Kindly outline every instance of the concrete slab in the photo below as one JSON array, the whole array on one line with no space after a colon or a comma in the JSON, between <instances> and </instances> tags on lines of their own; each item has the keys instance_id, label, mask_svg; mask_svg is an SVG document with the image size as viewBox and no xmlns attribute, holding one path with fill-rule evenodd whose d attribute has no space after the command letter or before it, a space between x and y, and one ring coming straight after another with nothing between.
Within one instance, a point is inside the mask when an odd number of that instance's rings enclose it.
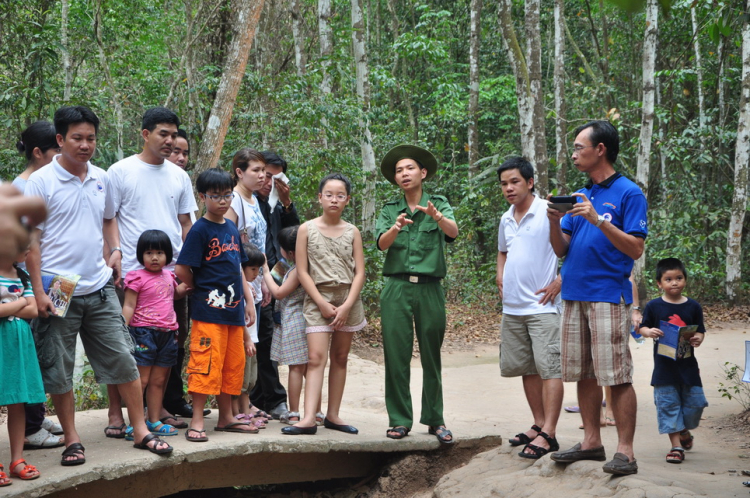
<instances>
[{"instance_id":1,"label":"concrete slab","mask_svg":"<svg viewBox=\"0 0 750 498\"><path fill-rule=\"evenodd\" d=\"M77 425L85 447L87 462L81 466L63 467L59 462L62 448L24 452L26 459L40 469L42 477L32 481L13 480L13 485L2 489L2 496L32 498L46 496L58 498L92 495L103 496L159 497L184 490L246 485L309 481L370 475L396 453L449 450L440 446L435 437L418 428L407 438L397 441L385 438L385 426L381 415L363 412L346 420L361 429L359 435L350 435L322 428L313 436L287 436L280 433L282 423L274 421L256 435L214 432L215 413L205 419L210 441L203 443L187 442L183 436L184 430L177 436L163 438L176 448L170 457L163 457L133 448L132 442L105 437L103 431L107 418L106 409L77 413ZM462 434L456 444L462 448L474 448L479 452L503 443L500 436L475 431L470 434ZM0 452L0 461L9 462L9 450L7 444Z\"/></svg>"}]
</instances>

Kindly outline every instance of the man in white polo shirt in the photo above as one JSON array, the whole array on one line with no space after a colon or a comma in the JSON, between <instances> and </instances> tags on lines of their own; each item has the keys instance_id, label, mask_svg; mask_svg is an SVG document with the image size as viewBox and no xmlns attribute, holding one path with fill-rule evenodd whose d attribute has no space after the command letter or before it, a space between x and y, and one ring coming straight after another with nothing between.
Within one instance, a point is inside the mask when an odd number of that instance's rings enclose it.
<instances>
[{"instance_id":1,"label":"man in white polo shirt","mask_svg":"<svg viewBox=\"0 0 750 498\"><path fill-rule=\"evenodd\" d=\"M148 432L144 419L140 378L131 352L132 346L122 315L122 310L114 289L114 280L119 280L120 257L118 228L114 215L107 173L88 162L95 152L99 118L89 109L82 106L58 108L54 120L61 154L57 155L49 166L31 174L25 189L25 195L42 197L45 201L49 217L33 231L31 251L26 261L40 315L33 325L35 342L46 392L50 393L65 436L66 447L60 463L65 466L85 464L85 451L75 427L75 405L72 380L76 340L79 333L97 381L104 384L116 384L127 405L136 447L161 454L170 453L173 448ZM43 290L41 271L63 275L76 274L80 276L65 318L56 316L54 306ZM108 262L102 257L104 239L112 250Z\"/></svg>"},{"instance_id":2,"label":"man in white polo shirt","mask_svg":"<svg viewBox=\"0 0 750 498\"><path fill-rule=\"evenodd\" d=\"M503 305L502 338L500 357L501 377L522 377L524 391L534 419L531 429L518 434L508 442L513 446L525 445L519 456L536 460L550 451L557 451L559 447L555 435L563 397L563 385L561 377L559 305L560 279L557 275L558 260L549 241L548 203L534 194L534 170L530 163L521 157L513 157L504 162L497 170L503 194L512 207L501 217L498 237L497 284Z\"/></svg>"},{"instance_id":3,"label":"man in white polo shirt","mask_svg":"<svg viewBox=\"0 0 750 498\"><path fill-rule=\"evenodd\" d=\"M174 259L167 263L166 269L173 271L185 237L192 226L191 216L197 209L190 178L183 169L167 160L171 155L174 143L178 136L179 118L173 111L163 107L154 107L145 112L142 119L141 134L143 141L142 151L115 163L107 171L110 184L110 194L119 231L122 250L122 281L130 271L145 268L138 262L136 249L139 238L144 231L154 229L164 231L171 240ZM116 389L111 385L108 389L110 397L109 424L104 432L109 437L119 438L124 435L122 411ZM152 415L166 424L184 428L186 424L165 412ZM152 373L148 383L163 390L167 379ZM173 368L179 372L182 366L183 355L178 355L178 365ZM187 333L186 328L179 331L183 336Z\"/></svg>"}]
</instances>

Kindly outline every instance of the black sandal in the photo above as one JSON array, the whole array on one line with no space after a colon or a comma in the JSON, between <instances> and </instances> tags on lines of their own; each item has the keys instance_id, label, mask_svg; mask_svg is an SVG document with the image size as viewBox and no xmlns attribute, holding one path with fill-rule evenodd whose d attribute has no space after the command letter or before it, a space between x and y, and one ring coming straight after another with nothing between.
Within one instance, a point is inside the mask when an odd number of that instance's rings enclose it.
<instances>
[{"instance_id":1,"label":"black sandal","mask_svg":"<svg viewBox=\"0 0 750 498\"><path fill-rule=\"evenodd\" d=\"M395 427L388 429L386 433L386 437L393 439L401 439L407 436L411 429L404 426L395 426ZM388 434L393 432L397 435Z\"/></svg>"},{"instance_id":2,"label":"black sandal","mask_svg":"<svg viewBox=\"0 0 750 498\"><path fill-rule=\"evenodd\" d=\"M530 443L534 440L528 436L524 433L518 433L514 438L509 440L510 446L516 446L525 445ZM530 428L538 433L542 433L542 428L536 425L532 425Z\"/></svg>"},{"instance_id":3,"label":"black sandal","mask_svg":"<svg viewBox=\"0 0 750 498\"><path fill-rule=\"evenodd\" d=\"M158 437L150 433L142 439L140 443L134 443L133 446L138 449L147 450L155 454L162 455L166 454L170 454L173 450L172 446L166 443ZM159 443L167 444L166 448L158 448ZM148 442L155 441L153 447L148 446Z\"/></svg>"},{"instance_id":4,"label":"black sandal","mask_svg":"<svg viewBox=\"0 0 750 498\"><path fill-rule=\"evenodd\" d=\"M80 443L72 443L62 452L61 466L74 466L83 464L86 462L85 453L84 455L85 450L84 446ZM76 457L76 460L66 460L65 457Z\"/></svg>"},{"instance_id":5,"label":"black sandal","mask_svg":"<svg viewBox=\"0 0 750 498\"><path fill-rule=\"evenodd\" d=\"M428 430L428 434L436 436L440 444L448 445L449 444L454 444L455 440L450 430L449 430L444 426L438 426L436 427L430 426Z\"/></svg>"},{"instance_id":6,"label":"black sandal","mask_svg":"<svg viewBox=\"0 0 750 498\"><path fill-rule=\"evenodd\" d=\"M549 444L550 448L545 448L535 445L530 442L526 444L523 450L519 452L519 456L530 459L538 459L550 452L559 450L559 444L555 437L550 437L546 432L539 432L538 436L541 436ZM527 448L533 451L533 453L526 453L525 451Z\"/></svg>"}]
</instances>

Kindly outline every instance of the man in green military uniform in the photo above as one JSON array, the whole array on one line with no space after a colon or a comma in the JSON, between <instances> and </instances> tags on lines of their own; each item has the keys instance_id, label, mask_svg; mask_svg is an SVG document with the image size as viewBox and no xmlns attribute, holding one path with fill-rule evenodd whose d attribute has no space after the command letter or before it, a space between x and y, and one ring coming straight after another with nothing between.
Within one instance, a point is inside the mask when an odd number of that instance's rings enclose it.
<instances>
[{"instance_id":1,"label":"man in green military uniform","mask_svg":"<svg viewBox=\"0 0 750 498\"><path fill-rule=\"evenodd\" d=\"M398 439L405 437L411 429L413 421L412 403L410 392L410 364L412 356L413 337L416 332L423 372L422 411L420 422L428 426L430 434L436 435L441 444L454 443L453 435L444 425L440 350L444 336L446 324L444 292L440 281L447 274L444 252L445 242L452 242L459 234L451 206L445 197L424 193L422 183L433 176L437 170L437 161L429 151L416 146L400 145L389 151L381 162L381 171L385 178L400 188L403 195L383 206L376 227L377 245L380 250L388 250L382 273L388 278L381 295L381 318L386 376L385 395L391 428L387 432L387 438Z\"/></svg>"}]
</instances>

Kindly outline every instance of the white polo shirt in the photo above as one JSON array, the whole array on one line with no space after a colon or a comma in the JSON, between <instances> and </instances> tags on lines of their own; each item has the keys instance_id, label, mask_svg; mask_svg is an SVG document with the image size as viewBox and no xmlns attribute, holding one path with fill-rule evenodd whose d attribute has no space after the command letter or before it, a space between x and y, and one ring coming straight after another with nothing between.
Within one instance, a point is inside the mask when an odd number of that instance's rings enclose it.
<instances>
[{"instance_id":1,"label":"white polo shirt","mask_svg":"<svg viewBox=\"0 0 750 498\"><path fill-rule=\"evenodd\" d=\"M541 306L538 302L542 295L535 295L535 292L549 285L557 276L558 260L549 241L550 230L547 215L547 202L534 195L534 199L528 211L518 224L514 219L515 205L511 207L501 218L498 236L498 252L508 252L503 275L503 314L523 316L544 313L556 313L560 300L559 293L554 302Z\"/></svg>"},{"instance_id":2,"label":"white polo shirt","mask_svg":"<svg viewBox=\"0 0 750 498\"><path fill-rule=\"evenodd\" d=\"M58 162L58 154L49 166L42 168L31 175L25 188L25 195L42 197L45 201L48 213L47 219L36 227L41 230L41 271L59 274L77 274L81 276L73 295L78 296L89 294L102 288L112 276L112 269L107 266L103 256L103 219L110 213L114 214L108 192L108 179L105 171L89 163L86 177L83 182L63 168Z\"/></svg>"},{"instance_id":3,"label":"white polo shirt","mask_svg":"<svg viewBox=\"0 0 750 498\"><path fill-rule=\"evenodd\" d=\"M178 214L189 214L197 210L191 181L187 173L176 165L166 160L161 165L152 165L142 161L135 154L112 165L107 172L110 184L110 193L117 218L123 255L122 264L123 278L129 271L144 268L138 261L136 251L138 239L144 231L151 229L161 230L167 234L172 242L174 258L172 262L167 262L167 269L172 270L182 247L182 227L178 218Z\"/></svg>"}]
</instances>

